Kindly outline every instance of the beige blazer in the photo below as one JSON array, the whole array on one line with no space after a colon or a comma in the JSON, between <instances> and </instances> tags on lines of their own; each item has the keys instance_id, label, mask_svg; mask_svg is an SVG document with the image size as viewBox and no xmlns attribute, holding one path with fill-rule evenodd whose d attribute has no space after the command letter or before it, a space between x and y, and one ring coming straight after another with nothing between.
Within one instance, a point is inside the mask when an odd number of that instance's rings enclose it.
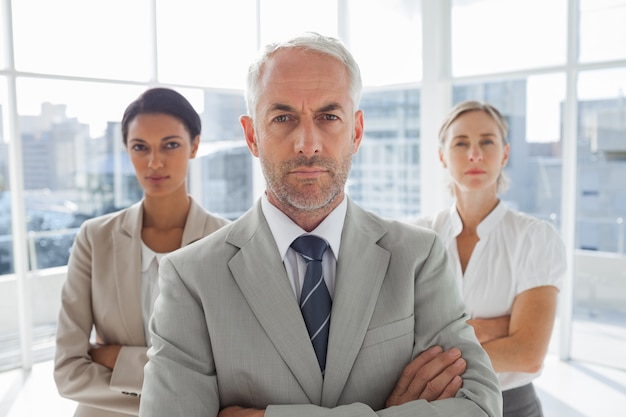
<instances>
[{"instance_id":1,"label":"beige blazer","mask_svg":"<svg viewBox=\"0 0 626 417\"><path fill-rule=\"evenodd\" d=\"M147 351L141 307L141 251L142 201L124 210L88 220L81 227L75 239L68 264L67 277L62 290L62 301L57 327L54 377L60 394L79 403L75 416L93 417L138 414L139 398L143 381L143 368L147 360ZM199 204L192 200L181 243L186 245L207 235L229 222L225 219L220 218L205 211ZM113 371L91 361L89 354L91 329L95 329L95 337L101 343L123 345Z\"/></svg>"},{"instance_id":2,"label":"beige blazer","mask_svg":"<svg viewBox=\"0 0 626 417\"><path fill-rule=\"evenodd\" d=\"M349 200L338 259L331 317L326 373L322 376L300 311L274 240L259 203L238 220L207 237L165 257L160 268L161 290L150 325L153 347L149 350L140 408L140 417L215 417L221 408L232 405L267 409L265 416L376 416L408 362L429 346L460 347L467 364L463 386L456 398L433 402L415 401L385 410L384 416L501 416L502 403L496 377L489 360L466 321L464 307L446 260L445 248L434 232L415 226L381 218L363 210Z\"/></svg>"}]
</instances>

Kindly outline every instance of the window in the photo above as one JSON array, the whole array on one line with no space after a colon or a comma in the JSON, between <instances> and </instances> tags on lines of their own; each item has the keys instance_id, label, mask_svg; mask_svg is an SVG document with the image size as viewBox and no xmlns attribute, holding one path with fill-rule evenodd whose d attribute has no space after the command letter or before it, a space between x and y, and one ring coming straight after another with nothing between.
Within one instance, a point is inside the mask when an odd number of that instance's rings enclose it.
<instances>
[{"instance_id":1,"label":"window","mask_svg":"<svg viewBox=\"0 0 626 417\"><path fill-rule=\"evenodd\" d=\"M624 221L626 217L626 188L623 183L626 170L626 100L624 96L626 89L626 66L620 68L586 71L580 73L578 80L578 144L577 183L576 246L579 250L576 256L574 284L574 317L572 355L578 358L626 369L626 363L623 357L623 343L603 343L603 353L599 356L590 343L576 343L581 340L595 340L600 333L614 342L623 341L626 319L624 304L626 291L626 281L623 274L626 251L626 237Z\"/></svg>"},{"instance_id":2,"label":"window","mask_svg":"<svg viewBox=\"0 0 626 417\"><path fill-rule=\"evenodd\" d=\"M256 37L256 10L254 1L246 0L232 0L219 2L188 0L160 0L156 1L158 76L160 81L167 83L213 87L243 89L248 65L257 49Z\"/></svg>"},{"instance_id":3,"label":"window","mask_svg":"<svg viewBox=\"0 0 626 417\"><path fill-rule=\"evenodd\" d=\"M576 188L576 200L574 274L574 317L571 356L626 369L626 363L619 354L624 344L612 343L623 338L626 312L623 307L626 290L617 275L624 269L624 203L626 196L621 179L626 171L626 153L621 149L626 142L624 104L626 54L619 44L624 37L623 21L626 3L622 0L568 2L564 1L530 2L479 0L453 0L452 17L452 66L454 77L464 77L454 83L453 101L480 99L490 102L502 110L510 125L511 157L507 169L513 185L502 198L522 211L552 221L560 228L561 197L563 187ZM576 138L570 139L576 149L577 184L562 184L562 153L567 144L562 137L565 127L570 125L566 96L567 74L578 79L578 91L570 91L570 101L577 94ZM567 21L567 8L579 4L579 31L569 42L579 46L579 60L566 62L566 23L575 25L576 21ZM609 346L600 358L588 348L595 344ZM607 69L587 70L582 64L593 61L596 69L604 65ZM566 326L555 328L555 341ZM608 60L621 60L619 66ZM517 77L508 73L521 73Z\"/></svg>"},{"instance_id":4,"label":"window","mask_svg":"<svg viewBox=\"0 0 626 417\"><path fill-rule=\"evenodd\" d=\"M524 1L508 0L452 0L452 49L453 75L461 76L493 73L557 65L564 65L566 57L566 46L567 0L528 0Z\"/></svg>"},{"instance_id":5,"label":"window","mask_svg":"<svg viewBox=\"0 0 626 417\"><path fill-rule=\"evenodd\" d=\"M28 72L56 74L70 76L113 78L139 81L148 79L150 75L151 52L150 11L150 1L144 0L129 2L122 0L114 0L103 2L86 2L79 0L62 0L51 2L36 0L24 0L17 2L12 2L13 18L15 65L18 70Z\"/></svg>"},{"instance_id":6,"label":"window","mask_svg":"<svg viewBox=\"0 0 626 417\"><path fill-rule=\"evenodd\" d=\"M420 211L419 186L419 164L404 156L416 154L419 148L419 138L414 134L419 124L419 90L416 86L390 87L364 92L361 103L365 116L365 124L364 139L354 160L347 191L353 199L367 209L385 216L402 219L416 216Z\"/></svg>"},{"instance_id":7,"label":"window","mask_svg":"<svg viewBox=\"0 0 626 417\"><path fill-rule=\"evenodd\" d=\"M6 85L7 81L5 77L0 77L0 180L0 280L2 276L13 272L12 226L10 187L9 174L9 147L8 140L9 136L6 132L8 129L8 122L6 119L7 108L6 91Z\"/></svg>"},{"instance_id":8,"label":"window","mask_svg":"<svg viewBox=\"0 0 626 417\"><path fill-rule=\"evenodd\" d=\"M352 0L347 2L346 31L342 33L360 67L365 89L360 103L365 115L364 139L353 163L348 189L350 196L365 208L384 216L407 219L420 211L419 188L419 166L402 157L407 154L414 154L420 146L419 138L416 133L419 129L419 108L420 96L418 83L422 78L422 45L421 2L410 0L381 1L377 0Z\"/></svg>"},{"instance_id":9,"label":"window","mask_svg":"<svg viewBox=\"0 0 626 417\"><path fill-rule=\"evenodd\" d=\"M507 169L513 184L503 198L519 209L561 226L561 190L576 188L574 308L574 340L596 340L609 347L601 359L574 342L573 356L626 369L620 343L606 344L603 334L623 339L626 289L615 271L624 271L626 196L623 185L625 166L626 51L623 47L626 2L622 0L452 0L448 10L443 3L408 0L323 0L309 3L280 0L236 0L225 2L201 2L189 0L113 0L106 2L23 0L11 3L13 16L0 16L1 21L13 20L0 28L0 272L0 337L9 351L0 367L19 367L19 335L26 330L34 335L32 346L24 346L41 358L50 357L63 270L74 234L84 219L126 206L142 197L121 142L118 123L127 104L150 85L172 86L188 97L202 117L203 131L199 155L190 165L190 191L207 209L234 220L252 205L264 180L246 146L237 118L246 111L242 90L248 63L260 45L306 29L339 37L349 45L361 67L365 87L361 103L365 116L365 138L354 160L346 190L362 206L381 215L401 219L418 215L433 200L430 173L441 167L435 155L424 159L437 135L424 122L437 124L452 104L465 99L484 99L502 110L510 124L511 157ZM14 139L21 143L24 184L24 216L30 273L33 328L19 329L17 312L30 307L17 305L12 242L8 144ZM450 25L450 33L423 41L422 22L425 11ZM569 142L576 141L578 177L570 182L562 174ZM577 114L575 140L565 137L574 101ZM19 134L8 134L8 114L18 113ZM5 30L12 25L15 61L8 57L9 45ZM580 5L579 19L568 20L570 5ZM579 45L579 57L567 56L567 44ZM424 68L445 68L434 81ZM6 93L16 85L17 103ZM422 49L430 61L423 62Z\"/></svg>"},{"instance_id":10,"label":"window","mask_svg":"<svg viewBox=\"0 0 626 417\"><path fill-rule=\"evenodd\" d=\"M5 22L8 22L8 17L4 15L6 9L3 5L0 8L0 39L2 39L8 35L6 28L9 26ZM8 55L6 50L8 45L3 41L0 41L0 69L6 69L8 65L7 60Z\"/></svg>"},{"instance_id":11,"label":"window","mask_svg":"<svg viewBox=\"0 0 626 417\"><path fill-rule=\"evenodd\" d=\"M305 31L312 31L335 37L338 37L338 9L337 0L319 0L310 2L277 0L261 0L259 14L260 29L259 38L259 46Z\"/></svg>"},{"instance_id":12,"label":"window","mask_svg":"<svg viewBox=\"0 0 626 417\"><path fill-rule=\"evenodd\" d=\"M623 23L626 19L626 2L622 0L580 0L580 58L582 62L595 62L609 60L626 59L626 48L624 48L623 41L626 37L626 27Z\"/></svg>"},{"instance_id":13,"label":"window","mask_svg":"<svg viewBox=\"0 0 626 417\"><path fill-rule=\"evenodd\" d=\"M421 5L419 1L411 0L394 0L390 1L370 0L348 0L348 6L347 16L349 30L345 40L349 46L361 68L364 85L368 86L413 83L422 80L422 65L421 54L422 42Z\"/></svg>"},{"instance_id":14,"label":"window","mask_svg":"<svg viewBox=\"0 0 626 417\"><path fill-rule=\"evenodd\" d=\"M7 78L0 76L0 301L0 340L2 340L2 347L0 351L0 371L12 368L19 364L20 353L18 321L18 314L19 310L17 302L17 284L15 280L8 278L14 269L11 197L11 190L9 174L9 142L7 108Z\"/></svg>"}]
</instances>

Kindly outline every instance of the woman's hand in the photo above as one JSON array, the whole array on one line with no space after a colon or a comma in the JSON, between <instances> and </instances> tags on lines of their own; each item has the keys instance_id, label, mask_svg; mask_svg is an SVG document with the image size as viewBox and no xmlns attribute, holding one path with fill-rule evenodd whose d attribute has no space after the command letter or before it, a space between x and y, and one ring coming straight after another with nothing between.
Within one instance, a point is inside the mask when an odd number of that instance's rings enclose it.
<instances>
[{"instance_id":1,"label":"woman's hand","mask_svg":"<svg viewBox=\"0 0 626 417\"><path fill-rule=\"evenodd\" d=\"M479 342L483 344L492 340L505 337L509 335L510 315L487 319L470 319L466 322L471 325L474 329Z\"/></svg>"},{"instance_id":2,"label":"woman's hand","mask_svg":"<svg viewBox=\"0 0 626 417\"><path fill-rule=\"evenodd\" d=\"M89 351L92 361L113 370L115 364L120 351L122 347L121 345L107 345L93 344L91 349Z\"/></svg>"}]
</instances>

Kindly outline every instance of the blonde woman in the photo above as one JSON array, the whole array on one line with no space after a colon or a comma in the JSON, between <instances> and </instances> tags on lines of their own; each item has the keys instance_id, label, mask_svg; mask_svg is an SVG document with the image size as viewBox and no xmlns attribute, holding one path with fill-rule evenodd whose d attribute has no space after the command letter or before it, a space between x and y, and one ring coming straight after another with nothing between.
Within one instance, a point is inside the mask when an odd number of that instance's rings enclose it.
<instances>
[{"instance_id":1,"label":"blonde woman","mask_svg":"<svg viewBox=\"0 0 626 417\"><path fill-rule=\"evenodd\" d=\"M439 134L439 159L450 175L450 187L454 200L451 207L433 216L419 219L417 223L437 231L445 243L470 320L480 342L489 355L503 391L504 417L530 417L542 416L541 404L531 383L540 373L548 347L554 322L559 288L565 268L565 249L557 231L547 222L515 211L505 205L498 196L505 189L507 182L503 170L509 158L510 146L507 140L507 123L499 111L491 105L476 101L465 101L456 105L441 126Z\"/></svg>"}]
</instances>

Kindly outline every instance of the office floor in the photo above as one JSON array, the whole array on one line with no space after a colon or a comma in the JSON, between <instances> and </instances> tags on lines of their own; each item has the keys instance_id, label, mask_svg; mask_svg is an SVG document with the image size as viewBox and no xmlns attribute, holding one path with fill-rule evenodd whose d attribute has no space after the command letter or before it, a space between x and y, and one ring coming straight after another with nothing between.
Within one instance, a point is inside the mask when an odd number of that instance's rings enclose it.
<instances>
[{"instance_id":1,"label":"office floor","mask_svg":"<svg viewBox=\"0 0 626 417\"><path fill-rule=\"evenodd\" d=\"M574 361L564 362L551 354L546 359L544 372L535 384L542 400L545 417L623 417L626 406L626 372L584 362ZM30 372L16 370L0 373L0 417L31 417L45 415L51 417L64 416L72 416L75 405L70 401L59 397L52 378L52 361L47 361L35 364Z\"/></svg>"}]
</instances>

